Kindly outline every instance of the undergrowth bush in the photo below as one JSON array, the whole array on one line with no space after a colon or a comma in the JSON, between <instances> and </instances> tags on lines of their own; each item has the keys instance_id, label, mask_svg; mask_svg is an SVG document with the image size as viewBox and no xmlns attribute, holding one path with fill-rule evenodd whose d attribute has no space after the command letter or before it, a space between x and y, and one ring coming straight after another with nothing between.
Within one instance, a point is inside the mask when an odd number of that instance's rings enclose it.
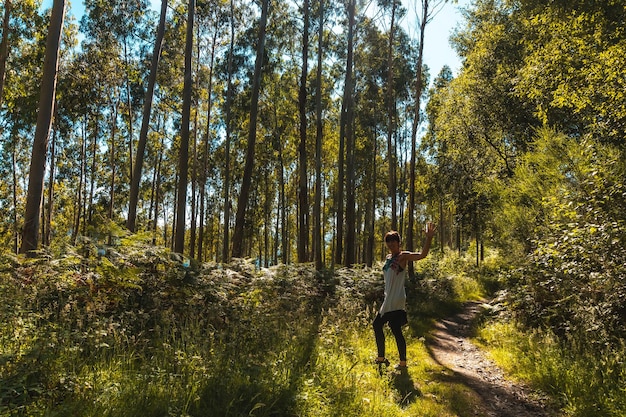
<instances>
[{"instance_id":1,"label":"undergrowth bush","mask_svg":"<svg viewBox=\"0 0 626 417\"><path fill-rule=\"evenodd\" d=\"M578 143L570 140L551 152L561 159L559 166L560 186L550 195L544 195L540 204L546 220L536 225L533 249L520 267L509 274L507 281L511 304L517 313L518 319L531 327L548 329L571 349L594 352L608 345L619 347L626 334L626 189L623 181L626 171L623 156L617 151L588 142Z\"/></svg>"},{"instance_id":2,"label":"undergrowth bush","mask_svg":"<svg viewBox=\"0 0 626 417\"><path fill-rule=\"evenodd\" d=\"M114 247L99 248L87 240L78 248L68 246L58 253L40 253L39 258L29 259L5 253L0 254L0 416L198 416L209 415L300 416L349 415L385 416L417 414L427 416L451 415L442 403L415 395L415 383L378 375L369 363L375 352L371 323L383 297L382 266L316 272L311 265L282 265L263 270L247 260L235 260L230 265L196 264L138 237L124 238ZM420 338L429 327L431 318L443 315L474 291L470 274L455 281L451 273L458 261L434 259L416 264L416 279L408 283L411 328L408 332L412 359L422 357L424 372L428 372L428 354ZM439 398L448 394L445 385L431 384ZM463 389L453 388L455 398L464 396Z\"/></svg>"},{"instance_id":3,"label":"undergrowth bush","mask_svg":"<svg viewBox=\"0 0 626 417\"><path fill-rule=\"evenodd\" d=\"M626 373L624 340L626 333L626 188L624 182L626 167L623 150L601 144L584 137L569 137L545 128L537 132L537 138L515 167L515 175L502 184L500 208L494 220L498 246L510 259L510 268L502 268L498 281L502 290L501 300L507 314L512 313L510 322L491 324L484 336L514 373L532 381L561 399L571 416L626 416L626 396L623 389Z\"/></svg>"},{"instance_id":4,"label":"undergrowth bush","mask_svg":"<svg viewBox=\"0 0 626 417\"><path fill-rule=\"evenodd\" d=\"M61 415L185 415L200 407L220 413L225 410L288 408L300 370L308 360L328 285L311 268L294 266L258 271L252 263L240 260L224 268L215 264L185 266L181 260L167 251L137 242L123 242L121 246L109 249L107 255L99 258L87 257L72 251L59 258L43 257L31 260L4 254L0 260L0 378L0 415L49 415L50 410Z\"/></svg>"},{"instance_id":5,"label":"undergrowth bush","mask_svg":"<svg viewBox=\"0 0 626 417\"><path fill-rule=\"evenodd\" d=\"M479 333L479 339L488 346L495 360L511 374L530 383L553 398L568 416L577 417L597 416L616 417L626 415L626 396L623 389L626 383L626 345L599 348L595 351L587 350L583 352L575 353L562 343L559 336L544 330L536 330L529 332L514 321L502 320L487 324Z\"/></svg>"}]
</instances>

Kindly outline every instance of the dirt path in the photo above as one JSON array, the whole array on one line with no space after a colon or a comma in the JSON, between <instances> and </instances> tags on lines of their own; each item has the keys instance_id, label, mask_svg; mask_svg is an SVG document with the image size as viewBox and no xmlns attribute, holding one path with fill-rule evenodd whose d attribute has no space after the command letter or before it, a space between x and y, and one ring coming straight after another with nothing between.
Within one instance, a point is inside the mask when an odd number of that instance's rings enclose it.
<instances>
[{"instance_id":1,"label":"dirt path","mask_svg":"<svg viewBox=\"0 0 626 417\"><path fill-rule=\"evenodd\" d=\"M465 305L463 311L452 317L438 322L435 330L428 339L428 347L434 360L451 372L451 382L459 382L471 388L481 399L483 406L482 415L493 417L545 417L559 416L558 412L547 407L547 401L528 387L510 380L506 378L502 370L498 367L477 347L470 341L472 320L479 314L482 302L471 302Z\"/></svg>"}]
</instances>

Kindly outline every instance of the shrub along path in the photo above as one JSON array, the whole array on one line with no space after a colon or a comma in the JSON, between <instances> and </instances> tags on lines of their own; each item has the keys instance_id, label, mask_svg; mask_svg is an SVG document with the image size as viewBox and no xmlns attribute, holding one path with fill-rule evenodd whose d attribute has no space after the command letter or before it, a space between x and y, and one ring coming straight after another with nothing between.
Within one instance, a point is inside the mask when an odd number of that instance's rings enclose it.
<instances>
[{"instance_id":1,"label":"shrub along path","mask_svg":"<svg viewBox=\"0 0 626 417\"><path fill-rule=\"evenodd\" d=\"M480 313L482 302L467 302L461 312L449 318L438 321L434 330L427 339L427 346L434 360L445 368L444 372L451 382L465 385L475 392L480 399L482 410L479 410L477 415L485 415L491 417L546 417L559 415L558 411L553 409L546 398L520 382L512 381L505 376L502 370L489 359L483 351L470 341L472 334L472 323Z\"/></svg>"}]
</instances>

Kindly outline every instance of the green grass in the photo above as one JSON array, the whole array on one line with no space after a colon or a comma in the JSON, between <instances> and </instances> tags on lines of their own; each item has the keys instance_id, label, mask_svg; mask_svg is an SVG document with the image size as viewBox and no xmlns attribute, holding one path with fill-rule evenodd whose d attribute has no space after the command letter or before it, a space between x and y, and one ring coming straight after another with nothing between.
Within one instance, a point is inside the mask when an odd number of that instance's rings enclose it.
<instances>
[{"instance_id":1,"label":"green grass","mask_svg":"<svg viewBox=\"0 0 626 417\"><path fill-rule=\"evenodd\" d=\"M513 322L496 321L488 323L479 331L478 339L489 352L495 361L514 377L526 381L554 397L567 416L575 417L622 416L626 415L626 365L626 346L619 351L598 348L594 351L574 349L566 343L558 342L557 338L544 331L524 332Z\"/></svg>"},{"instance_id":2,"label":"green grass","mask_svg":"<svg viewBox=\"0 0 626 417\"><path fill-rule=\"evenodd\" d=\"M315 362L305 377L298 396L298 416L472 416L477 399L463 386L447 381L445 369L435 363L429 355L422 338L408 330L407 334L409 366L407 372L400 372L384 367L380 368L372 363L375 353L372 334L367 323L350 324L345 327L330 324L336 321L341 323L341 318L332 313L320 327L323 331L317 345ZM386 346L390 359L398 361L394 338L388 332Z\"/></svg>"}]
</instances>

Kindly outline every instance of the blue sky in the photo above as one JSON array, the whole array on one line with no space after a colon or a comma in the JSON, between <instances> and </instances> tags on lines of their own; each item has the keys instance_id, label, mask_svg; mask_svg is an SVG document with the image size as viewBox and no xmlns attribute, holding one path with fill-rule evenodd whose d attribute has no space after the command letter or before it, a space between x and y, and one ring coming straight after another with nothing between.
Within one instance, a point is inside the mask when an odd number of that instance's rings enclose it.
<instances>
[{"instance_id":1,"label":"blue sky","mask_svg":"<svg viewBox=\"0 0 626 417\"><path fill-rule=\"evenodd\" d=\"M462 18L460 8L468 8L471 4L473 0L459 0L456 5L448 1L441 10L426 27L424 46L424 61L430 69L431 80L437 75L444 65L448 65L456 76L461 67L461 61L449 42L449 38L455 28ZM418 38L418 29L415 24L415 19L414 4L416 0L402 0L404 5L408 12L405 18L404 26L411 37Z\"/></svg>"}]
</instances>

